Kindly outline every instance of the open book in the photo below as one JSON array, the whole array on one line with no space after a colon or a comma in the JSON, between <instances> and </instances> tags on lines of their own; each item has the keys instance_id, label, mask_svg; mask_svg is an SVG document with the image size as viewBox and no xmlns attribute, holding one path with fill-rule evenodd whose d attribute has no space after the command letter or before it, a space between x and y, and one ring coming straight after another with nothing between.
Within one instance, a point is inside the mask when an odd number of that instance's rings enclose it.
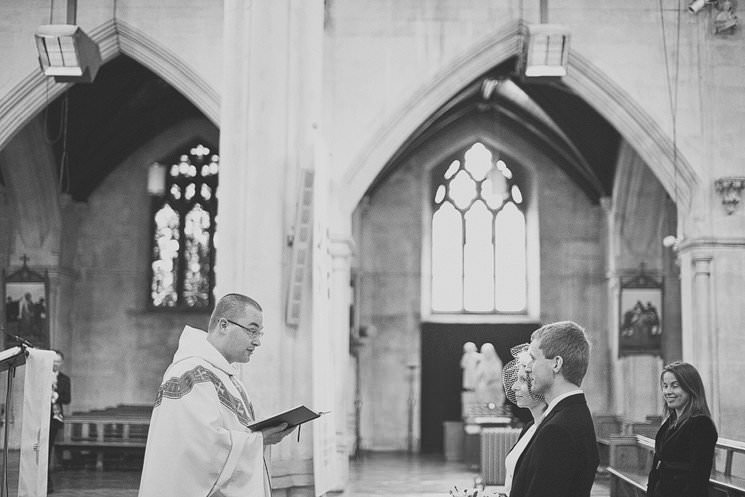
<instances>
[{"instance_id":1,"label":"open book","mask_svg":"<svg viewBox=\"0 0 745 497\"><path fill-rule=\"evenodd\" d=\"M259 431L265 428L278 425L283 423L287 423L289 428L299 425L317 418L327 412L316 412L302 405L277 414L271 417L255 422L247 427L255 431Z\"/></svg>"}]
</instances>

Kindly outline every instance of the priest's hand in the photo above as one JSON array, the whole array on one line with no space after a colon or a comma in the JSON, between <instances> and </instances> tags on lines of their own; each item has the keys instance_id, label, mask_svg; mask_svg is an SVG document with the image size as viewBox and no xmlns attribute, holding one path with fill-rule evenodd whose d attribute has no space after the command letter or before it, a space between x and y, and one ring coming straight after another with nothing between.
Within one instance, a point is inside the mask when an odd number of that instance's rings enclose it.
<instances>
[{"instance_id":1,"label":"priest's hand","mask_svg":"<svg viewBox=\"0 0 745 497\"><path fill-rule=\"evenodd\" d=\"M288 424L283 422L282 424L266 428L261 430L263 437L264 445L273 445L281 441L285 437L294 431L296 427L287 428Z\"/></svg>"}]
</instances>

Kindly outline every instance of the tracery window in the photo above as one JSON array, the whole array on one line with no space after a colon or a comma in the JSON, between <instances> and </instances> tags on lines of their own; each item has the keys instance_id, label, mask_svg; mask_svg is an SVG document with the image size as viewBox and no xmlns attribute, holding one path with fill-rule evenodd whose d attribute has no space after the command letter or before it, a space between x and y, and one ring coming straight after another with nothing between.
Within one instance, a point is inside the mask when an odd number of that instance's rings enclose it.
<instances>
[{"instance_id":1,"label":"tracery window","mask_svg":"<svg viewBox=\"0 0 745 497\"><path fill-rule=\"evenodd\" d=\"M214 239L217 208L216 190L218 185L219 155L201 143L164 162L165 186L162 196L155 197L153 203L150 296L150 304L154 309L207 310L211 308L214 283L214 270L215 250Z\"/></svg>"},{"instance_id":2,"label":"tracery window","mask_svg":"<svg viewBox=\"0 0 745 497\"><path fill-rule=\"evenodd\" d=\"M498 153L477 142L432 170L431 269L431 309L433 313L492 313L526 314L528 305L528 287L526 205L516 169L500 159Z\"/></svg>"}]
</instances>

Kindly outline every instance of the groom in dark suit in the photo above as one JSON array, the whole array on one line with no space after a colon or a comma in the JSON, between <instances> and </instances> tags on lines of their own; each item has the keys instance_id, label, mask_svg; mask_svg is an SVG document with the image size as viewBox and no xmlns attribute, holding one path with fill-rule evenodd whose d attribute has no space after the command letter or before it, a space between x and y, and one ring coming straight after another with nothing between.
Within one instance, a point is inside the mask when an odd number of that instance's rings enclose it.
<instances>
[{"instance_id":1,"label":"groom in dark suit","mask_svg":"<svg viewBox=\"0 0 745 497\"><path fill-rule=\"evenodd\" d=\"M545 325L532 334L529 348L530 360L526 370L532 383L531 387L535 393L544 395L548 406L533 438L518 461L514 476L510 497L589 497L599 461L593 422L583 393L580 386L587 369L589 360L589 344L583 329L574 322L566 321Z\"/></svg>"}]
</instances>

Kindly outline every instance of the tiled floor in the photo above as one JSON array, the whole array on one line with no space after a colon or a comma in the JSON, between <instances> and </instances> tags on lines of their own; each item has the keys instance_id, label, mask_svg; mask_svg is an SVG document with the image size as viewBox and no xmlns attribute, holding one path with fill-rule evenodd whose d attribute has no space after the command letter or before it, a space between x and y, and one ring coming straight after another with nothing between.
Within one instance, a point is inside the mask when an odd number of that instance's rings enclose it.
<instances>
[{"instance_id":1,"label":"tiled floor","mask_svg":"<svg viewBox=\"0 0 745 497\"><path fill-rule=\"evenodd\" d=\"M343 497L380 497L387 496L410 497L446 497L450 488L455 485L461 488L472 487L479 474L473 471L468 471L462 463L445 462L441 456L414 456L398 453L367 453L352 461L350 472L350 483ZM55 488L54 497L136 497L140 473L135 471L59 470L53 476ZM17 468L9 467L9 496L14 497L17 492ZM593 489L592 497L609 497L608 483L597 482Z\"/></svg>"},{"instance_id":2,"label":"tiled floor","mask_svg":"<svg viewBox=\"0 0 745 497\"><path fill-rule=\"evenodd\" d=\"M451 487L456 486L460 489L473 487L475 479L481 475L477 472L467 470L463 463L445 462L441 456L411 456L399 453L369 453L351 462L350 483L344 497L381 497L386 496L409 497L446 497ZM597 481L592 490L592 497L609 497L609 487L606 481ZM496 488L487 486L486 496L494 495Z\"/></svg>"}]
</instances>

